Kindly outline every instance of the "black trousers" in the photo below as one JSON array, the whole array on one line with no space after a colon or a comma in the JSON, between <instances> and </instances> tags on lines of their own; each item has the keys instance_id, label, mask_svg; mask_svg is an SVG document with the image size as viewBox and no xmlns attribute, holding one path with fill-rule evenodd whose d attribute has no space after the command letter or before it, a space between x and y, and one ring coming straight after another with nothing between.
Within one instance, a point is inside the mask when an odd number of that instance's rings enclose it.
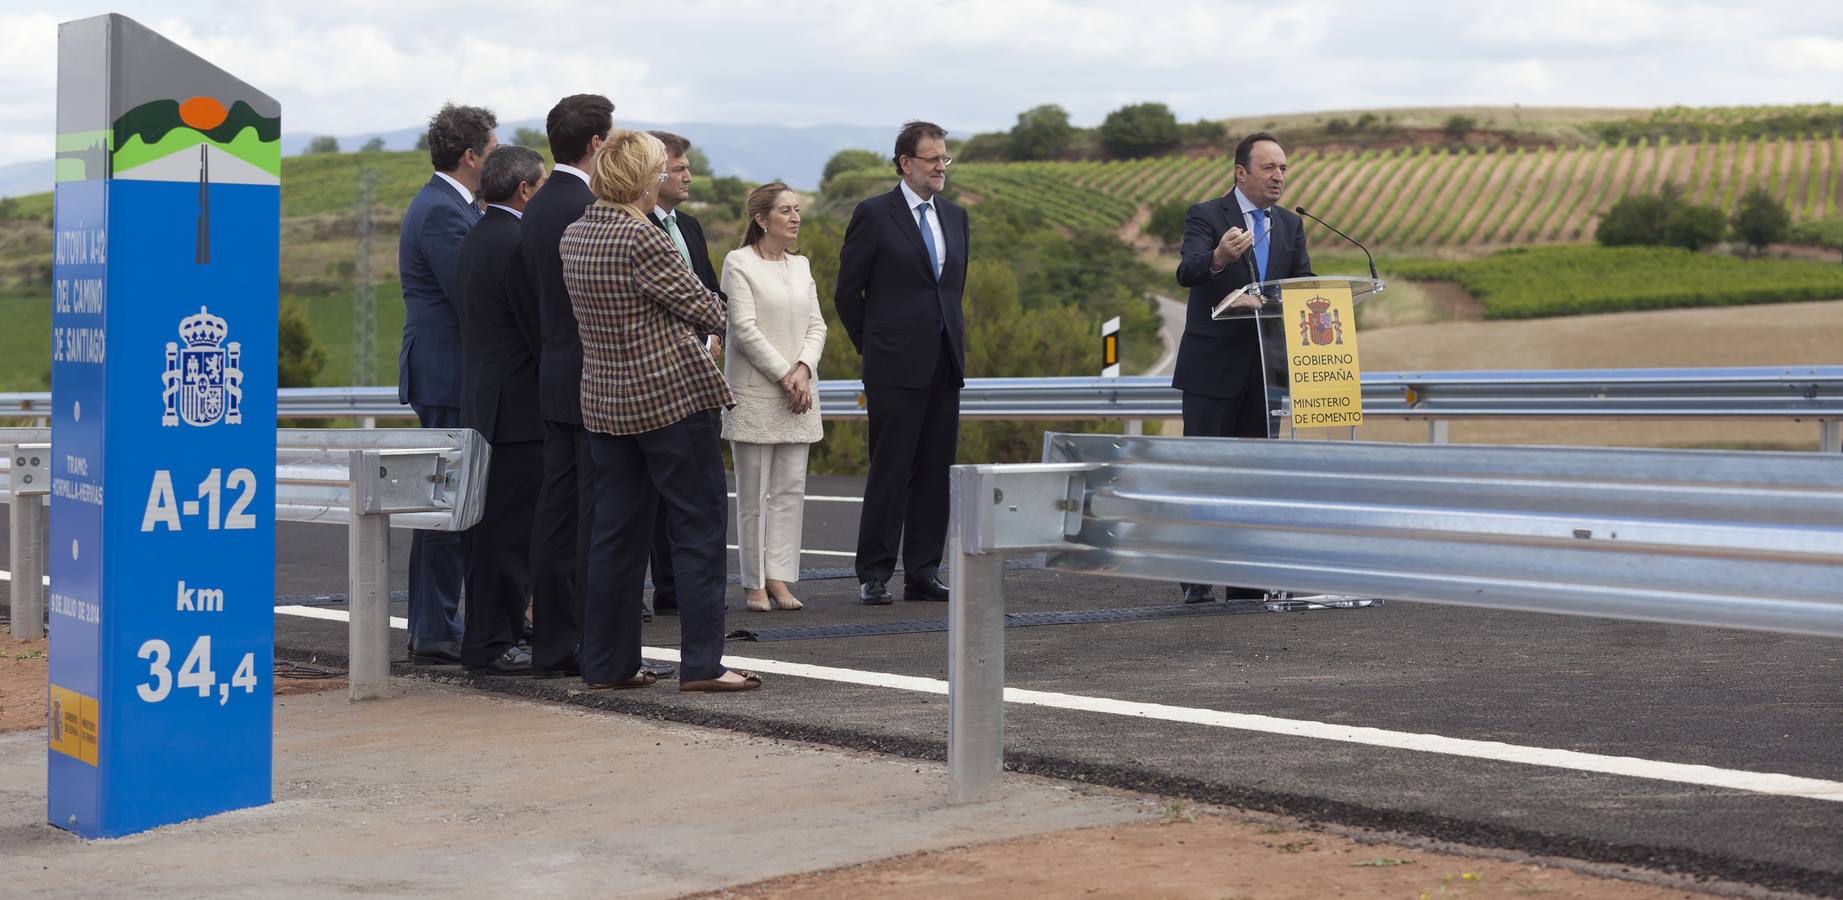
<instances>
[{"instance_id":1,"label":"black trousers","mask_svg":"<svg viewBox=\"0 0 1843 900\"><path fill-rule=\"evenodd\" d=\"M649 611L677 610L676 581L671 560L670 529L666 518L668 509L665 504L661 504L655 521L653 545L649 568L650 578L653 584L653 591L650 604L646 607ZM720 411L714 409L707 412L715 433L720 435L722 425ZM719 456L721 453L721 441L719 437Z\"/></svg>"},{"instance_id":2,"label":"black trousers","mask_svg":"<svg viewBox=\"0 0 1843 900\"><path fill-rule=\"evenodd\" d=\"M1274 437L1273 428L1261 382L1251 375L1247 387L1238 398L1217 398L1184 392L1181 397L1184 434L1188 436L1258 438ZM1224 586L1226 599L1259 599L1266 593L1259 589ZM1192 585L1181 583L1181 587L1188 588Z\"/></svg>"},{"instance_id":3,"label":"black trousers","mask_svg":"<svg viewBox=\"0 0 1843 900\"><path fill-rule=\"evenodd\" d=\"M408 577L408 630L413 644L423 647L462 638L461 605L465 566L461 533L420 529L412 532ZM461 416L459 407L411 404L423 428L460 428Z\"/></svg>"},{"instance_id":4,"label":"black trousers","mask_svg":"<svg viewBox=\"0 0 1843 900\"><path fill-rule=\"evenodd\" d=\"M948 468L953 464L957 449L960 391L958 370L945 337L930 384L921 388L865 387L868 420L869 468L856 548L855 571L859 582L891 579L900 547L906 581L919 581L937 575L943 555L949 510Z\"/></svg>"},{"instance_id":5,"label":"black trousers","mask_svg":"<svg viewBox=\"0 0 1843 900\"><path fill-rule=\"evenodd\" d=\"M481 520L462 535L465 558L465 614L461 658L464 667L483 667L515 645L523 628L527 603L531 590L531 557L533 528L539 489L543 480L543 445L541 441L495 443L492 447L484 509Z\"/></svg>"},{"instance_id":6,"label":"black trousers","mask_svg":"<svg viewBox=\"0 0 1843 900\"><path fill-rule=\"evenodd\" d=\"M593 484L587 432L579 424L547 421L543 450L543 483L538 489L533 554L533 629L531 645L534 669L542 671L567 667L577 656L583 612L589 537L593 521Z\"/></svg>"},{"instance_id":7,"label":"black trousers","mask_svg":"<svg viewBox=\"0 0 1843 900\"><path fill-rule=\"evenodd\" d=\"M634 435L588 434L597 490L581 648L582 678L591 683L617 682L633 676L642 665L640 632L645 578L659 504L666 507L680 618L680 680L710 679L723 675L724 599L727 571L726 535L728 506L723 466L711 418L701 410L661 429Z\"/></svg>"}]
</instances>

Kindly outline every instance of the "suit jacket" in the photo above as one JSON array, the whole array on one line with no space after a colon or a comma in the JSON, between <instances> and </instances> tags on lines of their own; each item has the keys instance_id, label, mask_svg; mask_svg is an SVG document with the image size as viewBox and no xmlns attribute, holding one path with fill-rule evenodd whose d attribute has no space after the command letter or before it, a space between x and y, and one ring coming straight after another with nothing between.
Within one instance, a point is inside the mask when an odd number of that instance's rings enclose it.
<instances>
[{"instance_id":1,"label":"suit jacket","mask_svg":"<svg viewBox=\"0 0 1843 900\"><path fill-rule=\"evenodd\" d=\"M1259 339L1254 317L1219 320L1211 319L1212 307L1231 292L1252 282L1253 248L1213 277L1209 271L1212 252L1229 227L1247 227L1233 190L1228 195L1191 206L1187 213L1177 281L1190 289L1185 326L1174 371L1173 386L1181 391L1223 399L1234 399L1251 386L1248 380L1260 371ZM1276 205L1269 208L1269 258L1263 282L1313 274L1299 216ZM1285 339L1274 326L1269 328L1269 339Z\"/></svg>"},{"instance_id":2,"label":"suit jacket","mask_svg":"<svg viewBox=\"0 0 1843 900\"><path fill-rule=\"evenodd\" d=\"M686 211L678 209L675 217L678 223L680 232L687 244L692 270L702 284L710 291L721 293L719 279L710 260L708 246L700 222ZM650 220L663 230L666 224L657 212L649 213Z\"/></svg>"},{"instance_id":3,"label":"suit jacket","mask_svg":"<svg viewBox=\"0 0 1843 900\"><path fill-rule=\"evenodd\" d=\"M700 411L730 406L734 402L726 381L704 344L704 336L722 329L727 313L723 298L703 287L683 263L673 242L656 226L611 207L593 206L565 231L560 247L564 276L583 345L581 400L584 427L603 434L630 435L659 429Z\"/></svg>"},{"instance_id":4,"label":"suit jacket","mask_svg":"<svg viewBox=\"0 0 1843 900\"><path fill-rule=\"evenodd\" d=\"M401 228L398 263L406 314L399 360L399 402L458 408L461 400L461 344L455 275L456 258L463 239L480 218L479 212L444 180L434 174L409 205Z\"/></svg>"},{"instance_id":5,"label":"suit jacket","mask_svg":"<svg viewBox=\"0 0 1843 900\"><path fill-rule=\"evenodd\" d=\"M461 296L460 319L463 354L461 425L478 430L491 443L543 440L544 428L538 412L538 360L541 344L536 295L526 271L521 246L520 220L504 209L489 207L482 221L468 234L460 249L456 271Z\"/></svg>"},{"instance_id":6,"label":"suit jacket","mask_svg":"<svg viewBox=\"0 0 1843 900\"><path fill-rule=\"evenodd\" d=\"M559 246L563 233L596 199L587 184L574 174L554 173L528 203L521 223L523 260L537 299L542 347L538 362L538 412L544 420L581 425L581 397L582 345L563 274Z\"/></svg>"},{"instance_id":7,"label":"suit jacket","mask_svg":"<svg viewBox=\"0 0 1843 900\"><path fill-rule=\"evenodd\" d=\"M940 353L944 333L951 349L957 382L963 386L965 369L965 330L963 302L969 247L968 219L965 210L937 195L934 201L946 244L940 278L934 278L919 228L900 186L888 193L861 201L854 210L841 247L835 304L841 322L863 358L862 377L867 386L921 388L929 383Z\"/></svg>"}]
</instances>

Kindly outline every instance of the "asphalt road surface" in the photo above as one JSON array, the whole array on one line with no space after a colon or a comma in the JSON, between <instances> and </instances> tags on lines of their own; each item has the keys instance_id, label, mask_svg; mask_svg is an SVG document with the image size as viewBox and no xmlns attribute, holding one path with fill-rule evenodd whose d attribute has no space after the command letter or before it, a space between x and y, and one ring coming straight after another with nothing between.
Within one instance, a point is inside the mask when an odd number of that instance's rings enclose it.
<instances>
[{"instance_id":1,"label":"asphalt road surface","mask_svg":"<svg viewBox=\"0 0 1843 900\"><path fill-rule=\"evenodd\" d=\"M1843 642L1781 635L1458 608L1397 601L1377 609L1142 618L1007 629L1007 685L1026 690L1006 705L1006 760L1010 768L1468 843L1692 873L1776 888L1843 896ZM422 668L425 676L468 681L486 689L662 718L928 758L945 756L947 635L924 625L910 633L731 641L731 665L763 672L765 689L742 695L682 695L668 688L592 695L567 682L467 677L457 669ZM939 622L943 604L858 605L850 569L862 480L815 476L809 481L803 612L748 613L732 584L727 627L775 634L799 626ZM1177 604L1176 585L1017 569L1007 572L1005 601L1012 612L1121 610ZM282 524L278 534L277 605L308 605L323 614L342 609L346 555L342 527ZM341 662L347 636L342 622L277 614L278 655ZM645 627L650 656L670 660L677 642L676 619L664 618ZM393 541L393 586L404 590L409 533Z\"/></svg>"}]
</instances>

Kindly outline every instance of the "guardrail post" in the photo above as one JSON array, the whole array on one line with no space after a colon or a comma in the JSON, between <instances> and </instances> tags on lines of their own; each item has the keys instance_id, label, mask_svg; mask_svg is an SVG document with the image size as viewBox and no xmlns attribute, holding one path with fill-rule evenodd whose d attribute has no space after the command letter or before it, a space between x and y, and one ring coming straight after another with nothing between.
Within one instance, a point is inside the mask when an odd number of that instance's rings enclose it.
<instances>
[{"instance_id":1,"label":"guardrail post","mask_svg":"<svg viewBox=\"0 0 1843 900\"><path fill-rule=\"evenodd\" d=\"M388 694L389 674L389 538L389 514L365 514L364 496L375 479L382 477L380 455L375 451L351 451L350 456L350 512L348 526L349 574L348 680L350 701L385 698Z\"/></svg>"},{"instance_id":2,"label":"guardrail post","mask_svg":"<svg viewBox=\"0 0 1843 900\"><path fill-rule=\"evenodd\" d=\"M951 802L972 802L999 783L1002 771L1005 616L1002 554L980 552L974 535L978 503L996 502L989 494L994 490L975 466L957 466L952 470L951 497L949 640L949 722L948 755L949 795Z\"/></svg>"},{"instance_id":3,"label":"guardrail post","mask_svg":"<svg viewBox=\"0 0 1843 900\"><path fill-rule=\"evenodd\" d=\"M12 447L11 494L9 499L10 559L11 582L9 591L11 631L14 639L23 641L41 639L45 633L46 590L43 577L46 570L45 550L47 517L45 504L49 490L49 453L46 447Z\"/></svg>"},{"instance_id":4,"label":"guardrail post","mask_svg":"<svg viewBox=\"0 0 1843 900\"><path fill-rule=\"evenodd\" d=\"M1834 453L1843 452L1843 421L1835 420L1820 421L1820 448L1821 452Z\"/></svg>"},{"instance_id":5,"label":"guardrail post","mask_svg":"<svg viewBox=\"0 0 1843 900\"><path fill-rule=\"evenodd\" d=\"M1449 421L1440 419L1429 420L1429 443L1436 444L1449 444Z\"/></svg>"}]
</instances>

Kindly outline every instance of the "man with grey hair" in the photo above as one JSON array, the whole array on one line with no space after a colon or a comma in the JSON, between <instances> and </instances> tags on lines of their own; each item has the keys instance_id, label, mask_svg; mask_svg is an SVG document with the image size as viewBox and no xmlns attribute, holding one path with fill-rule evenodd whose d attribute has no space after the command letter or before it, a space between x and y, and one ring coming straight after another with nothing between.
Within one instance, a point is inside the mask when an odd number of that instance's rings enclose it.
<instances>
[{"instance_id":1,"label":"man with grey hair","mask_svg":"<svg viewBox=\"0 0 1843 900\"><path fill-rule=\"evenodd\" d=\"M530 553L537 497L542 483L544 426L538 415L538 361L541 343L537 298L525 268L520 223L525 206L544 181L544 163L538 152L519 146L500 146L486 158L480 174L480 194L488 209L459 247L455 277L460 292L461 388L460 425L478 430L492 446L484 511L479 523L464 533L466 613L460 663L472 674L514 675L531 672L531 655L517 646L531 589Z\"/></svg>"},{"instance_id":2,"label":"man with grey hair","mask_svg":"<svg viewBox=\"0 0 1843 900\"><path fill-rule=\"evenodd\" d=\"M398 265L406 313L399 359L398 400L411 406L423 428L453 428L460 424L461 341L459 332L456 257L463 240L481 217L474 193L479 190L482 165L497 145L495 115L484 108L447 104L431 119L427 133L430 158L435 172L408 206L400 231ZM422 664L459 664L460 610L464 561L459 534L420 529L413 533L410 553L408 621L411 662Z\"/></svg>"}]
</instances>

